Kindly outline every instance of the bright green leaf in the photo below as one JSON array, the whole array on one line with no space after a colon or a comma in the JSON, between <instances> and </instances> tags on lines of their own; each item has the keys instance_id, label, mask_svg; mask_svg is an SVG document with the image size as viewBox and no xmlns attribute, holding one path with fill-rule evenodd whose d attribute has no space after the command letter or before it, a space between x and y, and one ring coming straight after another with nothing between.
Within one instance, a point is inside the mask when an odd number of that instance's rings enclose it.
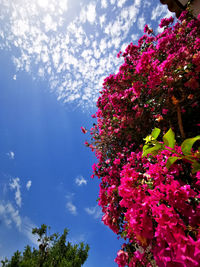
<instances>
[{"instance_id":1,"label":"bright green leaf","mask_svg":"<svg viewBox=\"0 0 200 267\"><path fill-rule=\"evenodd\" d=\"M157 138L159 135L161 131L159 128L154 128L151 134L151 135L154 139L158 139Z\"/></svg>"},{"instance_id":2,"label":"bright green leaf","mask_svg":"<svg viewBox=\"0 0 200 267\"><path fill-rule=\"evenodd\" d=\"M193 138L189 138L183 141L182 145L181 143L181 148L184 155L186 155L191 154L191 150L194 143L198 140L200 140L200 136L197 136Z\"/></svg>"},{"instance_id":3,"label":"bright green leaf","mask_svg":"<svg viewBox=\"0 0 200 267\"><path fill-rule=\"evenodd\" d=\"M166 167L169 169L171 165L177 161L177 160L181 158L179 157L169 157L166 164Z\"/></svg>"},{"instance_id":4,"label":"bright green leaf","mask_svg":"<svg viewBox=\"0 0 200 267\"><path fill-rule=\"evenodd\" d=\"M143 148L143 152L151 147L148 145L144 145Z\"/></svg>"},{"instance_id":5,"label":"bright green leaf","mask_svg":"<svg viewBox=\"0 0 200 267\"><path fill-rule=\"evenodd\" d=\"M176 142L175 137L175 135L171 128L167 131L167 132L163 137L163 139L165 146L172 148L174 148Z\"/></svg>"},{"instance_id":6,"label":"bright green leaf","mask_svg":"<svg viewBox=\"0 0 200 267\"><path fill-rule=\"evenodd\" d=\"M149 154L156 155L159 150L160 150L162 146L163 145L159 144L154 145L156 146L150 147L146 145L143 147L143 152L142 157L144 157L148 155Z\"/></svg>"}]
</instances>

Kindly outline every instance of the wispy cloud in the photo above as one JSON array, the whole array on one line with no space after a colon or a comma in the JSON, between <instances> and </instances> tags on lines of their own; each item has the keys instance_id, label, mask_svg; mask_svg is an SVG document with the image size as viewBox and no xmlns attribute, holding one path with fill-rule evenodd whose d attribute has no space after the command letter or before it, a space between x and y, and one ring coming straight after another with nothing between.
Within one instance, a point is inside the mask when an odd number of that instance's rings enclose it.
<instances>
[{"instance_id":1,"label":"wispy cloud","mask_svg":"<svg viewBox=\"0 0 200 267\"><path fill-rule=\"evenodd\" d=\"M145 24L146 24L144 16L141 16L138 20L138 28L143 32Z\"/></svg>"},{"instance_id":2,"label":"wispy cloud","mask_svg":"<svg viewBox=\"0 0 200 267\"><path fill-rule=\"evenodd\" d=\"M163 5L157 4L157 6L153 8L151 16L152 21L153 20L158 20L158 18L165 17L169 17L173 15L173 13L172 13L168 10L167 5Z\"/></svg>"},{"instance_id":3,"label":"wispy cloud","mask_svg":"<svg viewBox=\"0 0 200 267\"><path fill-rule=\"evenodd\" d=\"M19 214L19 210L14 208L11 202L6 202L8 203L2 202L0 202L0 212L1 218L3 218L4 223L9 227L14 223L16 227L20 230L21 230L21 218Z\"/></svg>"},{"instance_id":4,"label":"wispy cloud","mask_svg":"<svg viewBox=\"0 0 200 267\"><path fill-rule=\"evenodd\" d=\"M73 201L67 201L66 206L66 207L71 214L76 215L77 215L77 210L76 206L71 202Z\"/></svg>"},{"instance_id":5,"label":"wispy cloud","mask_svg":"<svg viewBox=\"0 0 200 267\"><path fill-rule=\"evenodd\" d=\"M86 238L84 234L80 234L79 236L71 237L70 236L68 240L70 240L68 241L75 245L76 244L80 243L81 242L86 242Z\"/></svg>"},{"instance_id":6,"label":"wispy cloud","mask_svg":"<svg viewBox=\"0 0 200 267\"><path fill-rule=\"evenodd\" d=\"M4 201L0 201L0 215L1 219L5 225L9 228L10 228L14 225L17 229L20 232L28 238L34 245L38 245L37 238L37 237L32 235L32 228L36 227L37 226L33 223L31 221L28 217L21 217L19 209L16 209L10 201L6 202Z\"/></svg>"},{"instance_id":7,"label":"wispy cloud","mask_svg":"<svg viewBox=\"0 0 200 267\"><path fill-rule=\"evenodd\" d=\"M36 227L36 226L28 217L24 217L22 220L22 231L25 236L35 245L38 245L38 240L37 242L38 237L32 234L32 229Z\"/></svg>"},{"instance_id":8,"label":"wispy cloud","mask_svg":"<svg viewBox=\"0 0 200 267\"><path fill-rule=\"evenodd\" d=\"M26 185L27 190L29 190L32 184L32 182L33 181L29 180Z\"/></svg>"},{"instance_id":9,"label":"wispy cloud","mask_svg":"<svg viewBox=\"0 0 200 267\"><path fill-rule=\"evenodd\" d=\"M78 176L77 178L76 176L75 182L78 186L87 185L87 180L83 178L85 177L81 176Z\"/></svg>"},{"instance_id":10,"label":"wispy cloud","mask_svg":"<svg viewBox=\"0 0 200 267\"><path fill-rule=\"evenodd\" d=\"M6 200L1 199L0 202L0 214L1 222L6 226L9 228L15 228L21 233L27 237L33 244L37 245L37 239L32 234L32 228L37 226L27 217L25 217L20 214L21 212L21 206L22 200L20 188L20 178L16 177L18 178L13 178L9 183L4 185L5 188L10 188L11 190L15 190L15 200L16 204L13 202L12 198L8 200ZM3 188L3 195L5 199L7 198L7 196L8 190ZM30 186L30 179L27 184Z\"/></svg>"},{"instance_id":11,"label":"wispy cloud","mask_svg":"<svg viewBox=\"0 0 200 267\"><path fill-rule=\"evenodd\" d=\"M22 200L21 196L20 185L20 180L17 176L17 178L13 178L11 183L9 185L12 190L15 190L15 199L16 203L20 208L21 206Z\"/></svg>"},{"instance_id":12,"label":"wispy cloud","mask_svg":"<svg viewBox=\"0 0 200 267\"><path fill-rule=\"evenodd\" d=\"M73 195L73 193L69 193L65 196L67 200L66 205L67 210L73 215L77 215L77 208L73 202L74 193Z\"/></svg>"},{"instance_id":13,"label":"wispy cloud","mask_svg":"<svg viewBox=\"0 0 200 267\"><path fill-rule=\"evenodd\" d=\"M97 205L93 207L86 207L85 209L86 213L92 216L94 217L92 218L98 219L102 217L102 213L101 208Z\"/></svg>"},{"instance_id":14,"label":"wispy cloud","mask_svg":"<svg viewBox=\"0 0 200 267\"><path fill-rule=\"evenodd\" d=\"M9 151L7 154L7 155L9 158L10 159L14 159L15 157L15 153L13 151ZM14 78L13 77L13 79L14 79Z\"/></svg>"},{"instance_id":15,"label":"wispy cloud","mask_svg":"<svg viewBox=\"0 0 200 267\"><path fill-rule=\"evenodd\" d=\"M81 0L75 16L69 21L71 2L64 0L55 1L51 0L36 1L26 0L22 5L22 0L16 1L14 5L12 0L7 1L3 0L1 4L1 11L0 22L2 26L0 32L0 49L10 49L13 53L12 59L17 71L27 71L35 78L48 80L49 84L50 90L54 92L58 100L67 103L73 103L83 109L94 105L98 97L98 93L102 85L103 79L111 73L115 72L123 61L115 56L122 46L138 38L139 29L143 31L143 27L145 22L143 14L149 13L149 5L148 1L137 0L133 1L121 0L88 0L85 4ZM151 19L156 20L160 14L167 15L167 10L163 5L159 4L153 9Z\"/></svg>"}]
</instances>

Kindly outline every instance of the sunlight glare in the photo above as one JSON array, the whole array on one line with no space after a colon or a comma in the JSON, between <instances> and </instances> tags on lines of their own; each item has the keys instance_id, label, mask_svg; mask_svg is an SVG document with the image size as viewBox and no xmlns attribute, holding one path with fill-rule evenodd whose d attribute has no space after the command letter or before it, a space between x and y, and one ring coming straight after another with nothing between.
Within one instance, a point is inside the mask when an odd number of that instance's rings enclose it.
<instances>
[{"instance_id":1,"label":"sunlight glare","mask_svg":"<svg viewBox=\"0 0 200 267\"><path fill-rule=\"evenodd\" d=\"M40 7L44 8L48 6L48 0L38 0L37 2Z\"/></svg>"}]
</instances>

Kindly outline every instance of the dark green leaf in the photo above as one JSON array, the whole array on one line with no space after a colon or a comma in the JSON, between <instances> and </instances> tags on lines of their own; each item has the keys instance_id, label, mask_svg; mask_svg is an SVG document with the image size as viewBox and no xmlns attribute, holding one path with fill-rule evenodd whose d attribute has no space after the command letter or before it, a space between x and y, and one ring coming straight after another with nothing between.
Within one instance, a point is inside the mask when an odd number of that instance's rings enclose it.
<instances>
[{"instance_id":1,"label":"dark green leaf","mask_svg":"<svg viewBox=\"0 0 200 267\"><path fill-rule=\"evenodd\" d=\"M192 166L192 174L196 173L196 172L200 171L200 163L198 163L197 161L193 163Z\"/></svg>"},{"instance_id":2,"label":"dark green leaf","mask_svg":"<svg viewBox=\"0 0 200 267\"><path fill-rule=\"evenodd\" d=\"M166 167L169 169L171 165L177 161L177 160L181 158L179 157L169 157L166 164Z\"/></svg>"},{"instance_id":3,"label":"dark green leaf","mask_svg":"<svg viewBox=\"0 0 200 267\"><path fill-rule=\"evenodd\" d=\"M189 138L185 140L184 141L181 145L181 148L184 155L186 155L191 154L191 150L194 143L198 140L200 140L200 136L197 136L193 138Z\"/></svg>"},{"instance_id":4,"label":"dark green leaf","mask_svg":"<svg viewBox=\"0 0 200 267\"><path fill-rule=\"evenodd\" d=\"M163 139L165 146L172 148L174 148L176 142L175 137L175 135L171 128L167 131L167 132L163 137Z\"/></svg>"}]
</instances>

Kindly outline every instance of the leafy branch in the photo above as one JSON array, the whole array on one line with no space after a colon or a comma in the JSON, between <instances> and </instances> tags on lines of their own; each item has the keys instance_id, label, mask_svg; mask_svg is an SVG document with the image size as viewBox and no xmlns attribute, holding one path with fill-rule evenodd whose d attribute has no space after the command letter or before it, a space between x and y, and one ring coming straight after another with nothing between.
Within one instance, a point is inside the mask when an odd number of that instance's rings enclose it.
<instances>
[{"instance_id":1,"label":"leafy branch","mask_svg":"<svg viewBox=\"0 0 200 267\"><path fill-rule=\"evenodd\" d=\"M167 131L167 132L163 137L163 142L157 140L157 139L160 134L161 130L158 128L154 128L151 134L144 138L145 142L145 144L143 147L143 152L142 157L146 157L149 154L153 156L157 155L159 153L164 150L166 150L170 151L174 154L176 154L176 156L172 156L168 158L166 165L167 168L169 169L171 165L175 163L178 160L186 160L190 162L192 166L192 173L195 173L200 170L200 146L196 152L193 152L192 149L193 146L196 141L200 140L200 135L195 137L184 140L182 144L181 145L181 153L177 152L175 149L176 142L175 138L175 134L171 128Z\"/></svg>"}]
</instances>

